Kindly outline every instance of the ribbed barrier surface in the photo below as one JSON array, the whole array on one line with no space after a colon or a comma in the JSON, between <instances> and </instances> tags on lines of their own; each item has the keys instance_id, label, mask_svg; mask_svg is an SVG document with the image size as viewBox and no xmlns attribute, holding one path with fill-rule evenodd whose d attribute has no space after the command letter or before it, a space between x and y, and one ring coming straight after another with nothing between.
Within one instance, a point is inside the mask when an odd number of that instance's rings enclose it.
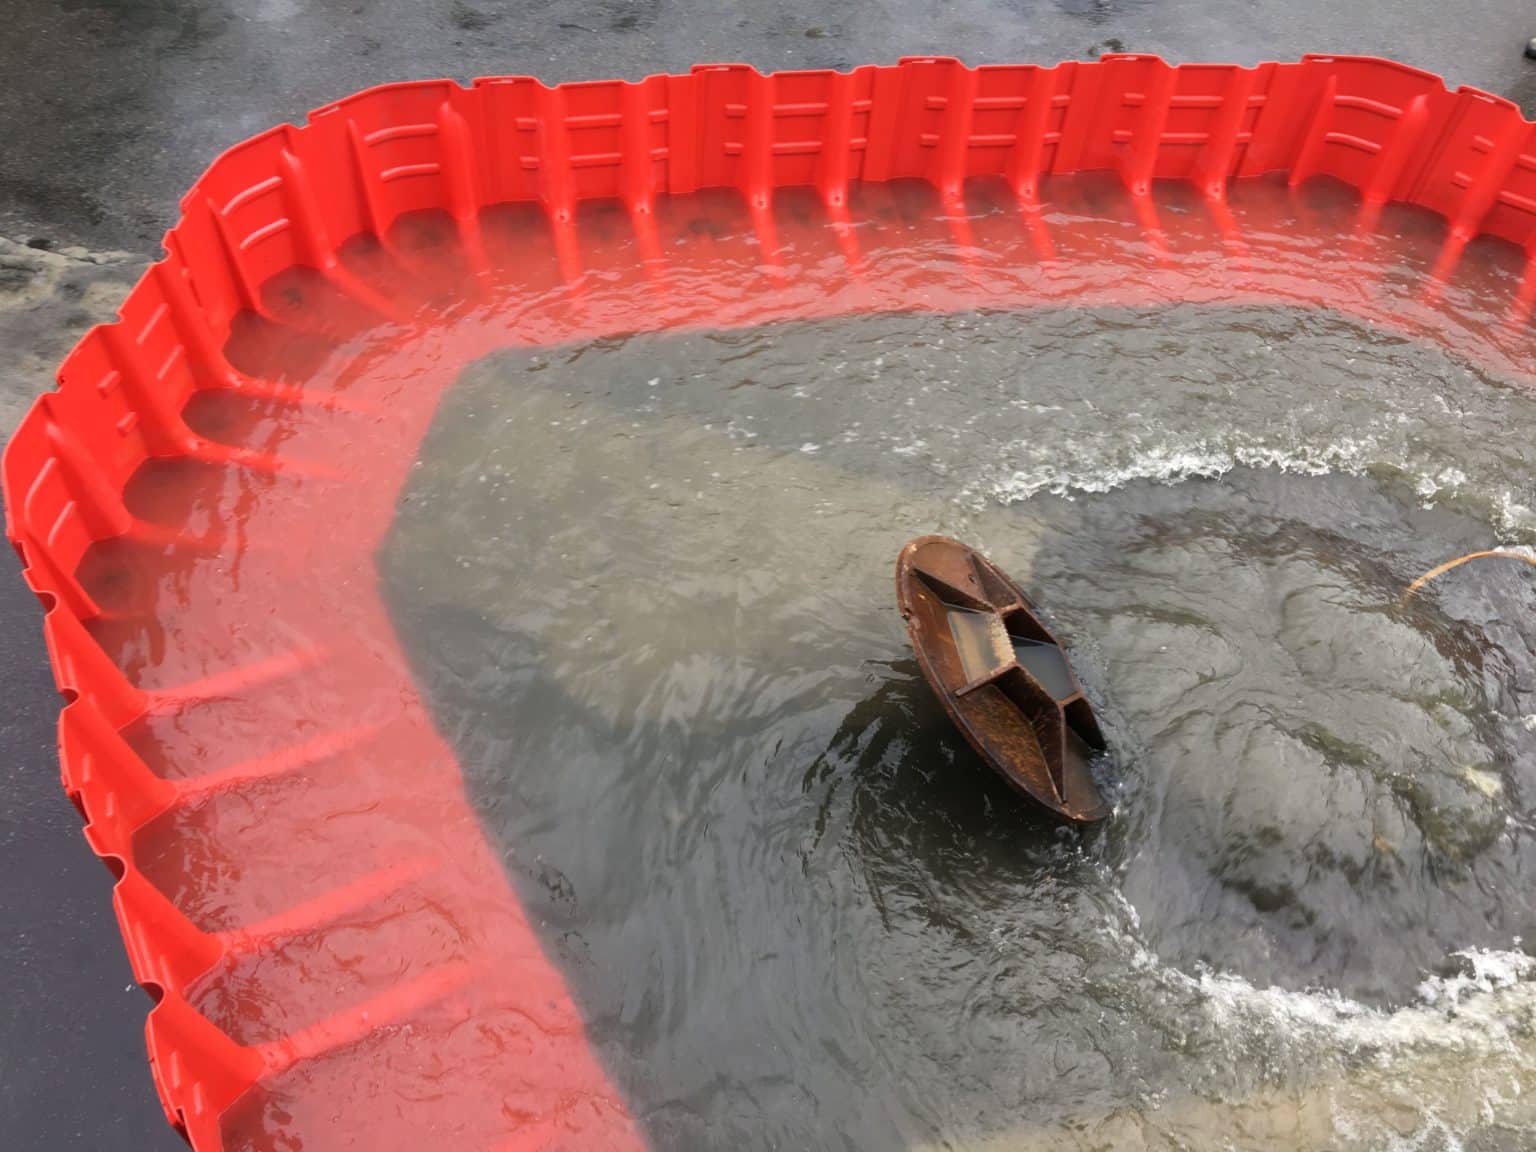
<instances>
[{"instance_id":1,"label":"ribbed barrier surface","mask_svg":"<svg viewBox=\"0 0 1536 1152\"><path fill-rule=\"evenodd\" d=\"M433 728L368 572L435 400L466 360L506 345L603 332L601 313L504 325L428 360L409 394L370 388L365 356L329 389L237 370L225 350L244 320L303 326L271 286L295 268L372 320L376 357L435 331L345 257L347 241L372 235L388 253L396 221L427 209L447 213L472 274L504 264L482 228L488 206L529 204L547 219L548 248L518 257L573 285L582 277L579 204L602 199L621 204L650 275L665 280L662 199L719 187L738 192L771 263L776 188L809 188L851 266L850 185L915 177L936 187L960 244L973 243L963 209L968 180L1001 179L1028 216L1048 177L1097 169L1115 173L1159 236L1152 181L1193 182L1219 227L1230 182L1267 173L1332 177L1360 191L1362 227L1389 200L1423 206L1449 222L1431 283L1445 281L1470 239L1487 233L1525 248L1527 275L1512 305L1520 360L1536 281L1536 135L1512 103L1385 60L1326 57L1246 68L1115 54L1092 63L968 68L953 59L911 58L895 66L763 75L743 65L708 65L677 76L549 87L522 76L373 88L244 142L220 157L182 200L182 218L114 323L89 332L17 431L3 458L7 531L46 610L45 635L64 706L59 732L63 785L84 816L86 839L117 876L113 900L136 978L154 997L146 1032L154 1079L169 1118L199 1150L279 1147L276 1116L315 1148L639 1148L641 1135L588 1043L579 1014L475 822L452 753ZM158 517L126 494L148 461L247 486L253 511L237 533L195 516ZM183 579L189 619L222 623L205 634L146 620L112 599L82 569L111 553L154 556ZM188 403L214 393L268 400L323 415L294 437L254 448L193 430ZM786 293L773 312L724 318L686 300L657 300L655 324L727 323L836 310L815 292ZM1298 298L1370 314L1357 294L1303 272ZM241 856L245 828L280 829L284 851ZM962 298L885 299L872 287L868 307L948 307ZM247 732L240 748L212 748L203 732ZM1038 214L1029 221L1041 253L1053 242Z\"/></svg>"}]
</instances>

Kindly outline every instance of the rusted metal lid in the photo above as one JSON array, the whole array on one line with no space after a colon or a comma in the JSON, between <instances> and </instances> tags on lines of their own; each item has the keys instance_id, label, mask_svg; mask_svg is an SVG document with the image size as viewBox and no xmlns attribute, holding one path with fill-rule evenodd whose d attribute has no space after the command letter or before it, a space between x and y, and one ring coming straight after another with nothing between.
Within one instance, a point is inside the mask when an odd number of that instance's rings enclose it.
<instances>
[{"instance_id":1,"label":"rusted metal lid","mask_svg":"<svg viewBox=\"0 0 1536 1152\"><path fill-rule=\"evenodd\" d=\"M922 670L947 712L979 754L1016 787L1060 816L1076 821L1095 821L1110 814L1089 769L1090 756L1106 746L1099 725L1061 646L1035 614L1026 596L1007 576L972 548L944 536L924 536L907 543L898 557L896 579L898 604Z\"/></svg>"}]
</instances>

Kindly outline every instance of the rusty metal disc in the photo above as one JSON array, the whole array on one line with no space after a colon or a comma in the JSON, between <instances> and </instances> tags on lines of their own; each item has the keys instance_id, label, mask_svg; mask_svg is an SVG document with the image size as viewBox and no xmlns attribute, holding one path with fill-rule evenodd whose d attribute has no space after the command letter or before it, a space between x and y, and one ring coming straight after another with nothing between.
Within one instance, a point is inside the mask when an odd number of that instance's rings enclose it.
<instances>
[{"instance_id":1,"label":"rusty metal disc","mask_svg":"<svg viewBox=\"0 0 1536 1152\"><path fill-rule=\"evenodd\" d=\"M1110 812L1090 772L1089 759L1106 745L1096 719L1062 647L1035 614L1028 599L1012 580L972 548L944 536L922 536L908 543L897 558L896 597L922 671L949 715L979 754L1017 788L1058 815L1076 821L1100 820Z\"/></svg>"}]
</instances>

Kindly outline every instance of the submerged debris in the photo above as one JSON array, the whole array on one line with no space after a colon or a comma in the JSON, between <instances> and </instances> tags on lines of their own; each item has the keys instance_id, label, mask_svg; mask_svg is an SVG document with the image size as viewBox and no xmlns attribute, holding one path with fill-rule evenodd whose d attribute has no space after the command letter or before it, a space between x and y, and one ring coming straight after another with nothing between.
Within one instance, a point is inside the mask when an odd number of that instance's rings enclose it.
<instances>
[{"instance_id":1,"label":"submerged debris","mask_svg":"<svg viewBox=\"0 0 1536 1152\"><path fill-rule=\"evenodd\" d=\"M897 560L897 600L922 670L949 715L979 754L1012 784L1059 815L1075 821L1098 821L1110 812L1089 771L1092 754L1106 746L1097 721L1061 646L1035 615L1025 594L1003 573L971 548L946 537L924 536L907 543Z\"/></svg>"}]
</instances>

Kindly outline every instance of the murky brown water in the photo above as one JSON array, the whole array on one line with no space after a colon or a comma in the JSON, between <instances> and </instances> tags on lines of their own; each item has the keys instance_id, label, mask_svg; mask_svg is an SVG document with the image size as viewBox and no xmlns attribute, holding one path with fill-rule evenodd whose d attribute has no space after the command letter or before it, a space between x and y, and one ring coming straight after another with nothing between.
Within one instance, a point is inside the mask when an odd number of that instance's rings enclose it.
<instances>
[{"instance_id":1,"label":"murky brown water","mask_svg":"<svg viewBox=\"0 0 1536 1152\"><path fill-rule=\"evenodd\" d=\"M1469 550L1532 542L1536 400L1442 351L1316 311L1181 306L1162 309L895 315L632 337L492 356L445 398L380 563L393 613L489 828L576 992L596 1045L658 1147L1325 1148L1515 1148L1531 1135L1536 1063L1524 938L1535 930L1529 800L1536 777L1532 572L1512 559L1474 562L1399 605L1418 573ZM1071 652L1114 747L1116 815L1088 831L1054 826L981 766L946 722L910 660L892 598L891 565L907 537L934 530L975 543L1033 593Z\"/></svg>"}]
</instances>

